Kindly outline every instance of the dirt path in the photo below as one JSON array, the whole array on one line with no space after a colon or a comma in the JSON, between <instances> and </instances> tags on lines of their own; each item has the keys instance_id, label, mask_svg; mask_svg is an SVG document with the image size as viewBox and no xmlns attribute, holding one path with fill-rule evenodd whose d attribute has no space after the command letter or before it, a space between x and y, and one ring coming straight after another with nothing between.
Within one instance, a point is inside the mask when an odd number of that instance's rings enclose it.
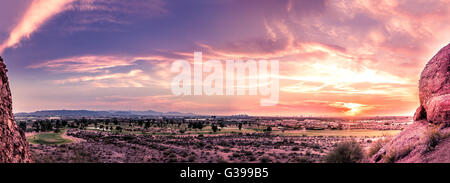
<instances>
[{"instance_id":1,"label":"dirt path","mask_svg":"<svg viewBox=\"0 0 450 183\"><path fill-rule=\"evenodd\" d=\"M85 142L86 140L81 138L77 138L75 137L69 136L65 133L67 133L67 130L65 130L63 134L60 136L63 138L68 139L72 141L71 143L76 143Z\"/></svg>"}]
</instances>

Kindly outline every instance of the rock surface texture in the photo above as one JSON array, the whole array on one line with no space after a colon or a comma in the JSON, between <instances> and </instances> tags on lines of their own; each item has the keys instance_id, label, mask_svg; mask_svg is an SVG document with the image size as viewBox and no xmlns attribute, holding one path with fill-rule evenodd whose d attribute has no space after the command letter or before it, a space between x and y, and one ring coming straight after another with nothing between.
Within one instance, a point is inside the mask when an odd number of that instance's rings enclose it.
<instances>
[{"instance_id":1,"label":"rock surface texture","mask_svg":"<svg viewBox=\"0 0 450 183\"><path fill-rule=\"evenodd\" d=\"M449 44L438 52L427 64L422 72L419 83L419 93L420 105L415 114L414 120L426 120L430 122L439 124L442 123L450 123L450 44Z\"/></svg>"},{"instance_id":2,"label":"rock surface texture","mask_svg":"<svg viewBox=\"0 0 450 183\"><path fill-rule=\"evenodd\" d=\"M25 138L24 132L20 130L15 122L12 110L12 99L9 85L8 78L6 74L7 70L2 58L0 56L0 122L0 163L27 163L32 161L29 148L28 143Z\"/></svg>"},{"instance_id":3,"label":"rock surface texture","mask_svg":"<svg viewBox=\"0 0 450 183\"><path fill-rule=\"evenodd\" d=\"M384 162L391 163L395 162L406 163L450 163L450 84L450 44L440 50L427 64L422 72L419 83L419 95L420 105L417 109L414 116L414 123L407 127L402 132L387 143L374 155L370 159L371 162Z\"/></svg>"}]
</instances>

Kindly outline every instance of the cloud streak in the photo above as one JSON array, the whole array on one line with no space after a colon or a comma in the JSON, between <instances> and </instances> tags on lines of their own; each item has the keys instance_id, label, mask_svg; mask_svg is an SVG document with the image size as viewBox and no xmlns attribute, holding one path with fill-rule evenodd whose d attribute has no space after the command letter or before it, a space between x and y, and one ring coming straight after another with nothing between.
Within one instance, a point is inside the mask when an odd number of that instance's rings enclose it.
<instances>
[{"instance_id":1,"label":"cloud streak","mask_svg":"<svg viewBox=\"0 0 450 183\"><path fill-rule=\"evenodd\" d=\"M60 80L56 81L57 84L78 83L83 83L87 82L93 84L94 87L108 88L111 87L138 87L136 88L144 87L145 83L151 81L151 78L147 75L144 74L142 70L132 70L127 73L117 73L100 75L92 76L85 76Z\"/></svg>"},{"instance_id":2,"label":"cloud streak","mask_svg":"<svg viewBox=\"0 0 450 183\"><path fill-rule=\"evenodd\" d=\"M66 6L75 0L34 0L29 7L20 21L17 26L13 28L8 38L5 42L0 45L0 55L7 48L15 46L22 40L25 38L29 38L31 34L37 30L40 27L48 20L55 15L63 11Z\"/></svg>"}]
</instances>

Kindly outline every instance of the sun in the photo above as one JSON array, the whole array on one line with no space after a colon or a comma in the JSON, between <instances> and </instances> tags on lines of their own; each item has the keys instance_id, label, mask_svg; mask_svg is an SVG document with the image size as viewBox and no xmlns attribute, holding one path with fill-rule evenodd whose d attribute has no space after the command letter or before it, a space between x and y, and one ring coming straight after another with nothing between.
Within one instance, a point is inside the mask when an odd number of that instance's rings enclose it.
<instances>
[{"instance_id":1,"label":"sun","mask_svg":"<svg viewBox=\"0 0 450 183\"><path fill-rule=\"evenodd\" d=\"M349 109L349 110L345 112L345 114L350 116L354 116L360 113L361 113L362 109L365 105L356 103L344 103L343 105L344 107Z\"/></svg>"}]
</instances>

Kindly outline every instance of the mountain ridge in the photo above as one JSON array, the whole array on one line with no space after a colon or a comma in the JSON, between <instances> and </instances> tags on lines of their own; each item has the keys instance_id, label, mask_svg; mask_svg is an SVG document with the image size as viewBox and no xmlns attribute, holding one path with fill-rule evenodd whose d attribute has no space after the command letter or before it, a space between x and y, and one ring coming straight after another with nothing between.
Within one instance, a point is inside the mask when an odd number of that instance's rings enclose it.
<instances>
[{"instance_id":1,"label":"mountain ridge","mask_svg":"<svg viewBox=\"0 0 450 183\"><path fill-rule=\"evenodd\" d=\"M170 112L160 112L152 110L146 110L142 111L132 110L125 111L121 110L102 110L98 111L94 110L66 110L43 110L32 112L23 112L15 113L15 117L26 117L37 116L41 117L56 116L62 117L77 116L89 116L93 117L108 116L196 116L196 114L192 113Z\"/></svg>"}]
</instances>

